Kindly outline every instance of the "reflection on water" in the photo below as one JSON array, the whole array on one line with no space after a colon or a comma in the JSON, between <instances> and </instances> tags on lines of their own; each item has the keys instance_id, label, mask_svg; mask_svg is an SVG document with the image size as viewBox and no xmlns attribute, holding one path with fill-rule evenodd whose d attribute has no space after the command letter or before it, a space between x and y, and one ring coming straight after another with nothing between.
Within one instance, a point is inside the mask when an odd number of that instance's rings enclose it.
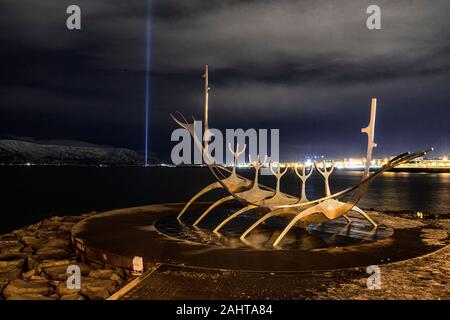
<instances>
[{"instance_id":1,"label":"reflection on water","mask_svg":"<svg viewBox=\"0 0 450 320\"><path fill-rule=\"evenodd\" d=\"M275 217L271 219L251 232L243 243L239 238L246 229L257 220L257 216L251 212L244 214L232 221L222 229L220 234L215 234L211 231L226 217L239 208L228 209L217 209L203 220L200 227L193 227L190 220L183 223L177 220L176 215L166 216L155 223L156 230L172 238L185 241L236 248L243 247L251 247L257 249L273 249L272 245L289 220ZM318 248L337 247L373 242L393 235L393 229L381 226L375 229L360 219L354 218L350 225L343 218L317 225L311 224L306 229L300 228L292 228L280 245L281 249L309 250ZM196 216L198 212L187 212L186 216Z\"/></svg>"},{"instance_id":2,"label":"reflection on water","mask_svg":"<svg viewBox=\"0 0 450 320\"><path fill-rule=\"evenodd\" d=\"M4 233L53 215L78 214L95 210L99 211L134 206L170 202L185 202L199 190L214 180L207 168L154 168L132 167L26 167L0 166L0 174L4 186L0 206L3 221L0 225L0 233ZM384 210L409 210L445 214L450 213L450 173L386 173L375 180L359 204L363 208L374 208ZM330 177L332 193L356 184L361 178L361 172L342 171L336 170ZM311 200L324 196L323 179L315 172L307 182L307 195ZM282 179L282 191L296 195L300 195L300 181L290 170ZM204 202L218 199L225 192L217 191L199 199ZM262 176L260 182L274 187L275 180L272 176ZM248 169L238 169L239 174L249 177L253 177L253 171Z\"/></svg>"}]
</instances>

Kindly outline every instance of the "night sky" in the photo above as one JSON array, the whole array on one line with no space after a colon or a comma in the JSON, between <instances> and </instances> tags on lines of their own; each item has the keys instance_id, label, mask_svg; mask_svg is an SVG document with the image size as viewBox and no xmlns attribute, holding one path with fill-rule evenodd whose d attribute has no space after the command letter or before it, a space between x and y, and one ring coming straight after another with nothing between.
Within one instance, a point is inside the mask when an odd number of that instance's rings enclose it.
<instances>
[{"instance_id":1,"label":"night sky","mask_svg":"<svg viewBox=\"0 0 450 320\"><path fill-rule=\"evenodd\" d=\"M378 97L378 109L375 158L433 146L437 157L450 153L450 34L450 1L390 1L208 0L151 0L152 37L151 41L150 150L158 159L170 159L170 134L176 127L167 114L178 110L201 119L203 99L203 70L205 63L210 65L210 126L218 128L280 128L281 160L297 160L309 153L333 157L364 156L367 137L359 132L368 122L371 96ZM145 125L146 1L124 0L3 0L0 5L1 72L0 79L0 136L44 140L74 140L133 149L143 154ZM69 31L66 27L66 7L71 4L80 5L82 12L82 31ZM366 9L369 4L380 5L382 30L372 31L366 28Z\"/></svg>"}]
</instances>

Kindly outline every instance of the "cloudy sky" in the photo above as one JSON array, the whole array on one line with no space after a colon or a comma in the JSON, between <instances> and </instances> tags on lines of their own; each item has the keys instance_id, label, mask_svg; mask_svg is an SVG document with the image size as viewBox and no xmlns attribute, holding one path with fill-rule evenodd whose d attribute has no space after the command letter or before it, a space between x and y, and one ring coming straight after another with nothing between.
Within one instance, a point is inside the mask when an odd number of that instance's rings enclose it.
<instances>
[{"instance_id":1,"label":"cloudy sky","mask_svg":"<svg viewBox=\"0 0 450 320\"><path fill-rule=\"evenodd\" d=\"M282 160L297 160L308 154L322 154L328 157L346 157L364 155L366 139L359 131L368 121L371 96L379 100L376 139L379 147L374 155L383 156L435 145L437 156L450 153L450 23L448 17L450 6L449 0L417 1L387 1L211 0L151 0L151 60L150 151L162 159L170 158L170 135L175 126L167 114L176 110L201 118L204 64L210 65L210 126L221 128L280 128ZM132 148L143 153L145 116L146 2L142 0L70 0L3 0L0 5L0 59L2 65L0 93L0 132L2 136L31 137L38 140L63 139ZM82 30L69 32L66 27L66 7L71 4L80 5L82 12ZM380 5L382 30L373 31L366 28L368 4Z\"/></svg>"}]
</instances>

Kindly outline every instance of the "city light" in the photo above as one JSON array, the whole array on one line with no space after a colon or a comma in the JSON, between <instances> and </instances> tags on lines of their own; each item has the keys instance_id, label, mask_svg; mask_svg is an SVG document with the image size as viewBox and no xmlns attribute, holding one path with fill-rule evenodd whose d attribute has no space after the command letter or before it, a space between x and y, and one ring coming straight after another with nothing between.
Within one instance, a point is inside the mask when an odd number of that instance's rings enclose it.
<instances>
[{"instance_id":1,"label":"city light","mask_svg":"<svg viewBox=\"0 0 450 320\"><path fill-rule=\"evenodd\" d=\"M428 168L440 169L441 168L450 169L450 161L448 157L444 156L445 157L427 159L421 158L411 162L399 165L398 168L409 168L413 169ZM346 158L342 160L331 160L333 159L326 160L327 166L334 162L335 167L338 169L346 169L363 170L365 166L366 158ZM305 161L273 163L273 165L283 167L287 166L294 167L300 167L304 166L308 167L314 165L314 161L307 159ZM390 158L385 158L381 159L373 159L371 162L370 168L375 169L379 168L388 162ZM238 163L236 167L247 168L251 167L250 163ZM318 167L323 167L322 160L316 160Z\"/></svg>"}]
</instances>

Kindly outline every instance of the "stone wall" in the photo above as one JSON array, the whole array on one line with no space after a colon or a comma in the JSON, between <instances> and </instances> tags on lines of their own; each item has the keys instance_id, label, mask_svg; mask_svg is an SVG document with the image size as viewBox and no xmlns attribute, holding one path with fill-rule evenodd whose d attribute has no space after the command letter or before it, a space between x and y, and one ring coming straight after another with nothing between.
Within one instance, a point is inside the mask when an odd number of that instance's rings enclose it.
<instances>
[{"instance_id":1,"label":"stone wall","mask_svg":"<svg viewBox=\"0 0 450 320\"><path fill-rule=\"evenodd\" d=\"M81 216L69 216L61 217L55 216L11 233L0 236L0 299L19 300L95 300L106 299L132 278L130 272L121 268L112 269L97 263L84 263L74 250L70 240L70 232L75 223L96 213L92 213ZM66 283L71 274L66 271L69 265L78 265L81 272L81 289L69 289Z\"/></svg>"}]
</instances>

